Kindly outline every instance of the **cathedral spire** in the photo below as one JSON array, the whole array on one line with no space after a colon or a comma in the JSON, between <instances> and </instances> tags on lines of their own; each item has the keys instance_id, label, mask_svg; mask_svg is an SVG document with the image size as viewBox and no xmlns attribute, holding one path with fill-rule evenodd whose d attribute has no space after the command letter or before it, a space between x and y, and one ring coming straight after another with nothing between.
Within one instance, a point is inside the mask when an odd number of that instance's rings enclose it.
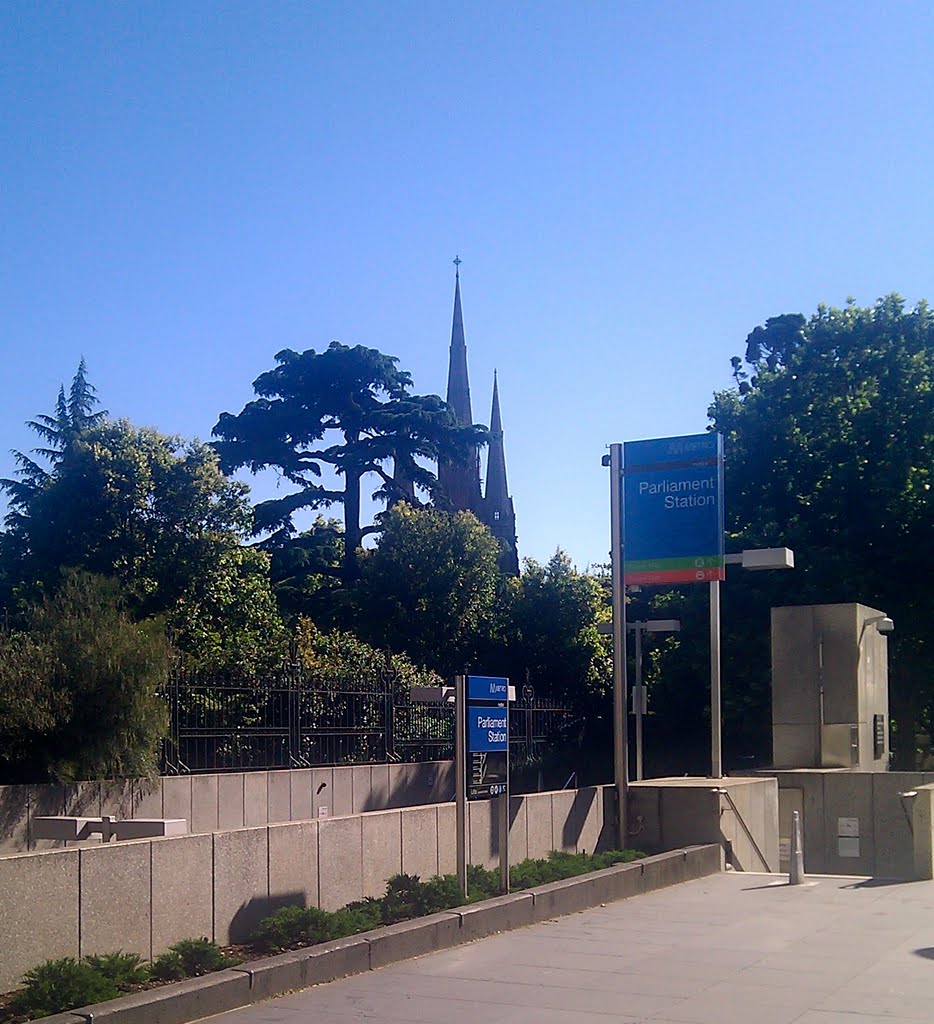
<instances>
[{"instance_id":1,"label":"cathedral spire","mask_svg":"<svg viewBox=\"0 0 934 1024\"><path fill-rule=\"evenodd\" d=\"M500 406L497 375L494 370L494 378L490 430L491 435L487 458L486 489L483 505L482 519L501 544L500 565L504 572L514 576L519 576L516 528L516 520L513 501L509 494L506 470L504 440Z\"/></svg>"},{"instance_id":2,"label":"cathedral spire","mask_svg":"<svg viewBox=\"0 0 934 1024\"><path fill-rule=\"evenodd\" d=\"M448 379L446 400L453 410L459 425L469 425L473 424L467 363L467 355L460 290L459 267L461 261L458 255L454 261L456 267L454 305L449 360ZM439 464L439 481L453 509L479 511L481 500L479 461L479 449L474 445L466 464L457 464L442 460Z\"/></svg>"}]
</instances>

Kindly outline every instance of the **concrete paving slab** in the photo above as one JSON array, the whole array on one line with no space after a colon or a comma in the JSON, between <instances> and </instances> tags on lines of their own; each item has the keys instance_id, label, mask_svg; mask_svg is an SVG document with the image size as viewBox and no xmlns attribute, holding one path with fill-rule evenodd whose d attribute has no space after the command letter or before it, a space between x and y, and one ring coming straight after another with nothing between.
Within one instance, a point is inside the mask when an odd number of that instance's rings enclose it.
<instances>
[{"instance_id":1,"label":"concrete paving slab","mask_svg":"<svg viewBox=\"0 0 934 1024\"><path fill-rule=\"evenodd\" d=\"M363 1021L522 1024L749 1024L913 1024L932 1019L930 992L934 992L934 881L875 886L849 878L815 878L812 887L775 886L776 876L724 873L596 908L556 921L539 923L221 1016L219 1024L302 1024L309 1020L338 1023Z\"/></svg>"}]
</instances>

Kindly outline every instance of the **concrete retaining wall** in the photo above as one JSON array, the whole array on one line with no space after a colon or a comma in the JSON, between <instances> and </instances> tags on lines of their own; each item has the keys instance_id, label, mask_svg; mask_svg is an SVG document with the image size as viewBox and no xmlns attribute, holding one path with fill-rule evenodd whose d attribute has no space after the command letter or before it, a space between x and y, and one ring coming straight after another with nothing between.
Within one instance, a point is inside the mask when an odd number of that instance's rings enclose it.
<instances>
[{"instance_id":1,"label":"concrete retaining wall","mask_svg":"<svg viewBox=\"0 0 934 1024\"><path fill-rule=\"evenodd\" d=\"M805 871L811 873L889 877L907 879L915 877L914 840L912 829L912 800L898 795L934 782L934 773L906 772L865 772L842 769L798 769L789 771L771 770L767 773L777 779L779 788L779 831L785 850L791 834L792 811L799 810L802 819ZM787 870L787 861L782 861L782 870Z\"/></svg>"},{"instance_id":2,"label":"concrete retaining wall","mask_svg":"<svg viewBox=\"0 0 934 1024\"><path fill-rule=\"evenodd\" d=\"M0 992L14 987L27 969L48 958L124 949L150 959L181 938L207 936L222 945L247 939L257 921L282 905L299 904L334 909L361 897L381 895L387 879L400 871L427 876L455 871L454 807L449 803L149 840L20 854L0 858ZM611 786L568 792L535 794L511 799L510 860L545 856L552 848L592 852L601 845L613 845L614 821ZM498 822L491 802L469 804L470 861L493 866L498 858Z\"/></svg>"},{"instance_id":3,"label":"concrete retaining wall","mask_svg":"<svg viewBox=\"0 0 934 1024\"><path fill-rule=\"evenodd\" d=\"M181 1024L255 1003L298 989L379 968L393 962L447 948L503 930L520 927L717 872L720 868L721 850L717 845L691 847L603 871L383 928L352 937L245 964L203 978L121 997L112 1001L43 1019L43 1024L78 1024L90 1020L120 1024Z\"/></svg>"},{"instance_id":4,"label":"concrete retaining wall","mask_svg":"<svg viewBox=\"0 0 934 1024\"><path fill-rule=\"evenodd\" d=\"M0 786L0 857L40 849L64 848L65 841L35 840L32 834L33 816L63 815L184 818L193 834L317 818L343 816L375 810L450 801L454 795L453 761L410 764L390 764L182 776L166 776L153 780L125 780L20 786ZM98 836L68 846L100 845Z\"/></svg>"}]
</instances>

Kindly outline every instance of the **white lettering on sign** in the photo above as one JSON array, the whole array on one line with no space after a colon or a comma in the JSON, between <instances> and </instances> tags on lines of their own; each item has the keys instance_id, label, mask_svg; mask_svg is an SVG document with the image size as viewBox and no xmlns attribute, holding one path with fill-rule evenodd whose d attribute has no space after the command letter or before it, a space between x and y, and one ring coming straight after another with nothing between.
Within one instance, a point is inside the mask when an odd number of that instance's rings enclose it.
<instances>
[{"instance_id":1,"label":"white lettering on sign","mask_svg":"<svg viewBox=\"0 0 934 1024\"><path fill-rule=\"evenodd\" d=\"M666 494L678 492L705 490L716 490L716 475L705 479L681 480L664 480L659 482L639 481L639 494Z\"/></svg>"},{"instance_id":2,"label":"white lettering on sign","mask_svg":"<svg viewBox=\"0 0 934 1024\"><path fill-rule=\"evenodd\" d=\"M493 743L498 743L507 742L507 733L504 731L496 731L490 730L488 733L488 742Z\"/></svg>"},{"instance_id":3,"label":"white lettering on sign","mask_svg":"<svg viewBox=\"0 0 934 1024\"><path fill-rule=\"evenodd\" d=\"M487 729L492 728L504 728L506 725L506 717L504 715L496 717L484 716L479 716L477 723L478 727Z\"/></svg>"}]
</instances>

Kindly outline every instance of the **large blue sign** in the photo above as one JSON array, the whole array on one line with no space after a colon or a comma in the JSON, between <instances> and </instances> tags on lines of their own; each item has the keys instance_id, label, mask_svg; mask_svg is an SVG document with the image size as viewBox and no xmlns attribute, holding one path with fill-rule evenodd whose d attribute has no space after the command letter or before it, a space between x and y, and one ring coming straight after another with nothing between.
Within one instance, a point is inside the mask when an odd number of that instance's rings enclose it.
<instances>
[{"instance_id":1,"label":"large blue sign","mask_svg":"<svg viewBox=\"0 0 934 1024\"><path fill-rule=\"evenodd\" d=\"M624 444L624 583L643 584L710 581L724 578L723 473L723 450L721 434L704 434L630 442Z\"/></svg>"},{"instance_id":2,"label":"large blue sign","mask_svg":"<svg viewBox=\"0 0 934 1024\"><path fill-rule=\"evenodd\" d=\"M509 734L508 723L508 707L480 707L468 704L467 713L468 735L467 753L482 753L496 751L507 751Z\"/></svg>"},{"instance_id":3,"label":"large blue sign","mask_svg":"<svg viewBox=\"0 0 934 1024\"><path fill-rule=\"evenodd\" d=\"M469 700L496 701L508 701L509 683L508 677L467 676L467 695Z\"/></svg>"}]
</instances>

